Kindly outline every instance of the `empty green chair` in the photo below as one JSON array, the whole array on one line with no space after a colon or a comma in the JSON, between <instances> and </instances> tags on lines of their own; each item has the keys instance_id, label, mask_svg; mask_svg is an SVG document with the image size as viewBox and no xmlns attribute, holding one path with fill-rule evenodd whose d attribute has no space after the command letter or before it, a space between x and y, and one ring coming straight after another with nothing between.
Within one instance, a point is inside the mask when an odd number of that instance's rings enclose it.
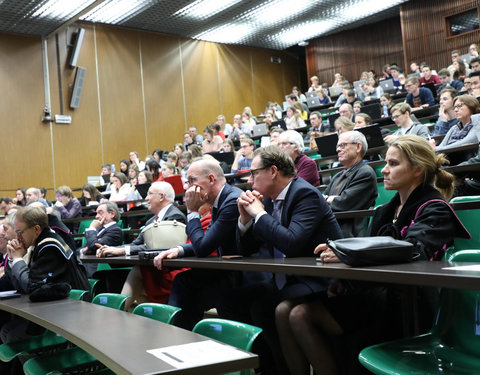
<instances>
[{"instance_id":1,"label":"empty green chair","mask_svg":"<svg viewBox=\"0 0 480 375\"><path fill-rule=\"evenodd\" d=\"M359 359L362 365L375 374L401 375L422 374L478 374L480 369L480 331L478 318L480 309L480 290L464 290L442 289L439 308L433 328L426 334L376 345L366 348L360 352ZM474 255L466 252L452 255L452 261L458 262L465 261L473 261ZM476 255L476 261L480 263L480 255Z\"/></svg>"},{"instance_id":2,"label":"empty green chair","mask_svg":"<svg viewBox=\"0 0 480 375\"><path fill-rule=\"evenodd\" d=\"M90 278L88 279L90 286L90 294L93 298L96 294L96 289L97 285L100 280L96 279Z\"/></svg>"},{"instance_id":3,"label":"empty green chair","mask_svg":"<svg viewBox=\"0 0 480 375\"><path fill-rule=\"evenodd\" d=\"M39 353L51 351L55 348L59 348L67 345L67 340L54 332L46 330L44 334L36 336L26 339L11 343L8 343L0 345L0 360L4 362L8 362L19 356L32 356ZM70 299L82 300L87 297L88 292L83 290L71 289L69 296Z\"/></svg>"},{"instance_id":4,"label":"empty green chair","mask_svg":"<svg viewBox=\"0 0 480 375\"><path fill-rule=\"evenodd\" d=\"M170 324L173 318L181 309L181 308L163 304L153 303L143 303L137 306L136 306L132 313L138 315L150 318L165 323Z\"/></svg>"},{"instance_id":5,"label":"empty green chair","mask_svg":"<svg viewBox=\"0 0 480 375\"><path fill-rule=\"evenodd\" d=\"M249 352L256 337L262 332L262 329L251 325L234 321L222 319L203 319L194 326L193 332L197 333L222 342ZM239 374L246 375L250 374L249 370L232 373L230 374Z\"/></svg>"},{"instance_id":6,"label":"empty green chair","mask_svg":"<svg viewBox=\"0 0 480 375\"><path fill-rule=\"evenodd\" d=\"M59 374L68 369L80 366L90 368L94 370L103 368L99 361L82 349L78 347L73 347L48 355L33 358L25 362L23 368L25 374L30 375ZM103 306L120 310L124 310L125 301L130 297L119 294L104 293L94 297L92 303Z\"/></svg>"},{"instance_id":7,"label":"empty green chair","mask_svg":"<svg viewBox=\"0 0 480 375\"><path fill-rule=\"evenodd\" d=\"M470 233L473 238L469 239L455 238L454 243L454 249L449 248L448 254L452 253L459 250L470 249L480 249L480 230L478 230L478 225L480 222L480 209L470 209L466 210L457 210L455 211L457 215L463 224ZM480 196L465 196L463 197L456 197L451 199L450 203L471 202L480 201Z\"/></svg>"}]
</instances>

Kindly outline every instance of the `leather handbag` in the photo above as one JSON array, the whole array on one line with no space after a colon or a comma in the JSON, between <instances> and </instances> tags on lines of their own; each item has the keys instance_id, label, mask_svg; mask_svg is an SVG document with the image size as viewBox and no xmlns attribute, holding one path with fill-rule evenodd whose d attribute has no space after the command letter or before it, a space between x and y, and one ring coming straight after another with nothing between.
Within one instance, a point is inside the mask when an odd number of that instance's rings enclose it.
<instances>
[{"instance_id":1,"label":"leather handbag","mask_svg":"<svg viewBox=\"0 0 480 375\"><path fill-rule=\"evenodd\" d=\"M180 222L174 220L172 221L160 221L154 222L148 225L142 230L143 238L148 249L168 249L172 247L185 244L187 240L186 225Z\"/></svg>"},{"instance_id":2,"label":"leather handbag","mask_svg":"<svg viewBox=\"0 0 480 375\"><path fill-rule=\"evenodd\" d=\"M366 237L350 238L335 240L328 240L327 244L342 262L353 267L376 266L381 265L411 262L418 254L413 254L414 247L412 243L405 241L395 239L389 236L377 236L373 237Z\"/></svg>"}]
</instances>

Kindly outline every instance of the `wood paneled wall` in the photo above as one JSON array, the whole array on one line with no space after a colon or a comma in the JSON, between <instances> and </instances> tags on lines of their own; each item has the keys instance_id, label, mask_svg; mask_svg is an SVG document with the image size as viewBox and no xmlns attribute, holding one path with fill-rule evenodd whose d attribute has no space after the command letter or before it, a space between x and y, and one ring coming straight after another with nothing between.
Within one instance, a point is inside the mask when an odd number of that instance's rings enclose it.
<instances>
[{"instance_id":1,"label":"wood paneled wall","mask_svg":"<svg viewBox=\"0 0 480 375\"><path fill-rule=\"evenodd\" d=\"M358 80L360 72L374 68L376 72L380 73L384 64L396 62L409 73L409 66L412 61L420 62L425 61L438 71L442 68L451 64L451 51L457 49L464 53L468 53L468 46L473 43L480 43L480 29L457 36L448 37L446 26L445 17L460 13L479 6L478 0L453 0L449 1L427 0L414 0L401 5L399 18L395 18L328 36L312 40L306 50L307 70L309 76L318 75L321 82L333 83L334 72L340 72L350 81Z\"/></svg>"},{"instance_id":2,"label":"wood paneled wall","mask_svg":"<svg viewBox=\"0 0 480 375\"><path fill-rule=\"evenodd\" d=\"M312 40L307 48L306 55L308 76L317 75L321 82L326 82L330 85L334 79L334 74L338 72L351 82L358 80L361 72L374 69L377 73L381 73L383 65L395 62L399 64L403 64L403 57L400 19L399 17L373 24Z\"/></svg>"},{"instance_id":3,"label":"wood paneled wall","mask_svg":"<svg viewBox=\"0 0 480 375\"><path fill-rule=\"evenodd\" d=\"M45 99L44 93L41 40L37 38L0 34L0 80L3 93L0 103L5 176L0 187L0 194L14 196L14 190L20 186L46 186L52 199L52 189L64 184L74 187L82 187L89 175L99 175L101 163L115 163L117 167L121 159L126 159L130 150L138 151L142 159L156 148L170 150L176 142L183 142L183 132L191 125L197 126L200 131L222 112L230 123L235 113L239 113L247 104L256 113L262 113L268 99L281 102L293 85L300 85L298 59L288 53L247 47L222 45L139 31L85 23L86 33L77 65L88 68L79 109L69 109L70 96L75 70L68 67L68 44L76 28L72 27L58 35L59 65L55 37L47 40L48 67L52 115L60 113L60 85L64 114L72 115L72 125L41 123ZM282 60L282 64L272 64L269 56L279 56Z\"/></svg>"},{"instance_id":4,"label":"wood paneled wall","mask_svg":"<svg viewBox=\"0 0 480 375\"><path fill-rule=\"evenodd\" d=\"M408 65L413 61L421 62L425 61L438 71L442 68L446 67L452 63L451 58L451 51L458 49L464 54L468 52L469 45L473 43L480 43L480 29L456 36L448 37L446 26L445 17L463 12L474 8L478 8L479 2L476 0L452 0L448 1L426 0L408 2L401 6L400 13L405 54L405 64Z\"/></svg>"}]
</instances>

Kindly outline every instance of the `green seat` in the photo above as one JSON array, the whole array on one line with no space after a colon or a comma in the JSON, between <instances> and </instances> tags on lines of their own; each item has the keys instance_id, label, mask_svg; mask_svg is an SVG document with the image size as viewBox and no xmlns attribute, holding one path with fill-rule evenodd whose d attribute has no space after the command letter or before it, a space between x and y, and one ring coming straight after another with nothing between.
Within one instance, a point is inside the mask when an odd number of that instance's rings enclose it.
<instances>
[{"instance_id":1,"label":"green seat","mask_svg":"<svg viewBox=\"0 0 480 375\"><path fill-rule=\"evenodd\" d=\"M396 190L386 190L383 182L379 182L377 183L378 195L375 204L377 206L382 205L389 202L393 197L396 193Z\"/></svg>"},{"instance_id":2,"label":"green seat","mask_svg":"<svg viewBox=\"0 0 480 375\"><path fill-rule=\"evenodd\" d=\"M82 349L78 347L73 347L49 355L33 358L25 362L23 367L25 374L30 375L59 374L68 369L79 367L93 369L103 369L104 366L92 356ZM94 297L92 303L120 310L124 309L125 302L128 296L118 294L104 293Z\"/></svg>"},{"instance_id":3,"label":"green seat","mask_svg":"<svg viewBox=\"0 0 480 375\"><path fill-rule=\"evenodd\" d=\"M404 339L376 345L366 348L359 353L359 359L363 366L375 374L403 375L418 374L478 374L480 367L480 340L478 320L478 313L480 309L480 291L442 289L439 308L433 328L426 334ZM454 254L451 260L458 262L475 260L480 263L480 255L475 256L466 252Z\"/></svg>"},{"instance_id":4,"label":"green seat","mask_svg":"<svg viewBox=\"0 0 480 375\"><path fill-rule=\"evenodd\" d=\"M467 210L457 210L455 211L457 215L463 224L470 233L472 237L471 239L467 239L457 238L454 239L454 249L448 249L447 254L450 254L454 252L459 250L470 249L480 249L480 232L478 229L478 224L480 221L480 209L471 209ZM463 197L456 197L451 200L450 203L471 202L480 201L480 196L465 196Z\"/></svg>"},{"instance_id":5,"label":"green seat","mask_svg":"<svg viewBox=\"0 0 480 375\"><path fill-rule=\"evenodd\" d=\"M175 315L181 310L181 308L168 305L164 304L154 303L143 303L137 306L136 306L132 313L138 315L146 317L165 323L170 324Z\"/></svg>"},{"instance_id":6,"label":"green seat","mask_svg":"<svg viewBox=\"0 0 480 375\"><path fill-rule=\"evenodd\" d=\"M250 350L255 339L262 331L262 329L254 326L238 322L222 319L203 319L194 326L193 332L197 333L222 342L246 351ZM230 374L239 374L246 375L250 373L249 370L232 373Z\"/></svg>"},{"instance_id":7,"label":"green seat","mask_svg":"<svg viewBox=\"0 0 480 375\"><path fill-rule=\"evenodd\" d=\"M374 167L373 168L377 177L383 178L384 176L381 172L382 169L384 168L385 164L380 164L382 165L378 165Z\"/></svg>"},{"instance_id":8,"label":"green seat","mask_svg":"<svg viewBox=\"0 0 480 375\"><path fill-rule=\"evenodd\" d=\"M97 285L100 280L96 279L90 278L88 279L90 286L90 294L93 298L96 294L96 289Z\"/></svg>"},{"instance_id":9,"label":"green seat","mask_svg":"<svg viewBox=\"0 0 480 375\"><path fill-rule=\"evenodd\" d=\"M44 334L11 343L0 345L0 360L4 362L8 362L19 356L25 356L27 355L32 356L42 352L47 352L62 346L66 346L67 340L56 333L46 330ZM88 296L88 292L83 290L71 289L69 296L70 299L82 300Z\"/></svg>"}]
</instances>

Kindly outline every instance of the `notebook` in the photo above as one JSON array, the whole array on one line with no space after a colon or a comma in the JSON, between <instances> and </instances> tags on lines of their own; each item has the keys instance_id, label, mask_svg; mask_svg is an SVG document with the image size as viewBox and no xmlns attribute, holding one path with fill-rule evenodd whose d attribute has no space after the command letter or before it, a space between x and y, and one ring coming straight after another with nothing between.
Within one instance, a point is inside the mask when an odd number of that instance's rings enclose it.
<instances>
[{"instance_id":1,"label":"notebook","mask_svg":"<svg viewBox=\"0 0 480 375\"><path fill-rule=\"evenodd\" d=\"M386 79L388 80L383 80L379 82L381 87L382 87L383 91L387 93L391 93L395 92L395 88L393 84L393 80L391 79Z\"/></svg>"},{"instance_id":2,"label":"notebook","mask_svg":"<svg viewBox=\"0 0 480 375\"><path fill-rule=\"evenodd\" d=\"M233 152L213 152L208 154L210 155L220 162L224 162L228 165L229 165L233 164L234 160L235 157Z\"/></svg>"},{"instance_id":3,"label":"notebook","mask_svg":"<svg viewBox=\"0 0 480 375\"><path fill-rule=\"evenodd\" d=\"M150 183L147 183L143 184L136 184L135 187L136 189L142 197L143 198L145 199L147 195L148 191L148 190L151 185Z\"/></svg>"},{"instance_id":4,"label":"notebook","mask_svg":"<svg viewBox=\"0 0 480 375\"><path fill-rule=\"evenodd\" d=\"M336 148L336 146L338 142L338 135L335 133L328 135L314 138L318 148L317 152L322 156L322 158L328 157L335 156L337 155Z\"/></svg>"},{"instance_id":5,"label":"notebook","mask_svg":"<svg viewBox=\"0 0 480 375\"><path fill-rule=\"evenodd\" d=\"M342 94L342 87L340 86L331 86L333 87L329 87L329 90L330 96L335 97L333 96L338 96Z\"/></svg>"},{"instance_id":6,"label":"notebook","mask_svg":"<svg viewBox=\"0 0 480 375\"><path fill-rule=\"evenodd\" d=\"M321 105L319 98L316 96L307 99L307 105L309 109L313 107L316 107Z\"/></svg>"},{"instance_id":7,"label":"notebook","mask_svg":"<svg viewBox=\"0 0 480 375\"><path fill-rule=\"evenodd\" d=\"M356 129L354 129L362 133L363 133L367 141L368 146L369 150L371 148L380 147L385 145L381 132L381 128L379 124L375 125L372 125Z\"/></svg>"},{"instance_id":8,"label":"notebook","mask_svg":"<svg viewBox=\"0 0 480 375\"><path fill-rule=\"evenodd\" d=\"M268 131L266 127L266 123L259 123L253 126L253 136L255 137L259 137L263 136L268 135Z\"/></svg>"}]
</instances>

